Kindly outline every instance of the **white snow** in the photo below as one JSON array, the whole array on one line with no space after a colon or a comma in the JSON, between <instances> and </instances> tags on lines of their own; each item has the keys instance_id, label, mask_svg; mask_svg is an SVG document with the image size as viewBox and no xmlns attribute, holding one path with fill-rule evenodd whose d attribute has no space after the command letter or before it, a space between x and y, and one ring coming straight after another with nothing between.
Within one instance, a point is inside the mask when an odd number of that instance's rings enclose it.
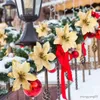
<instances>
[{"instance_id":1,"label":"white snow","mask_svg":"<svg viewBox=\"0 0 100 100\"><path fill-rule=\"evenodd\" d=\"M75 90L75 80L74 81L71 86L71 100L100 100L100 77L99 79L100 73L100 69L96 69L98 70L92 70L92 75L88 75L88 71L85 71L86 77L86 82L83 83L82 80L82 71L78 71L78 81L79 89L77 90ZM74 77L74 70L73 73L73 79L75 79ZM68 94L68 92L66 89L66 94ZM61 96L61 100L65 100L62 98Z\"/></svg>"},{"instance_id":2,"label":"white snow","mask_svg":"<svg viewBox=\"0 0 100 100\"><path fill-rule=\"evenodd\" d=\"M100 100L100 77L99 79L100 73L100 69L94 70L93 68L91 71L92 74L90 75L88 75L88 70L85 70L85 76L86 82L83 83L82 78L82 70L78 71L78 88L80 89L76 90L75 87L75 71L71 72L73 73L73 80L74 80L71 85L70 87L71 89L71 100ZM57 74L56 72L54 73L48 73L48 78L49 84L57 84ZM43 72L38 75L38 79L42 82L43 86L45 83L44 83L45 81L45 76L44 78L45 73ZM66 90L67 97L68 99L68 90ZM61 95L61 100L64 100L62 97ZM67 83L67 80L66 81Z\"/></svg>"},{"instance_id":3,"label":"white snow","mask_svg":"<svg viewBox=\"0 0 100 100\"><path fill-rule=\"evenodd\" d=\"M16 56L14 57L4 57L2 61L0 61L0 72L8 73L9 72L11 68L6 69L5 66L5 65L7 62L11 62L12 60L16 60L20 62L25 61L25 58L21 58L21 57Z\"/></svg>"}]
</instances>

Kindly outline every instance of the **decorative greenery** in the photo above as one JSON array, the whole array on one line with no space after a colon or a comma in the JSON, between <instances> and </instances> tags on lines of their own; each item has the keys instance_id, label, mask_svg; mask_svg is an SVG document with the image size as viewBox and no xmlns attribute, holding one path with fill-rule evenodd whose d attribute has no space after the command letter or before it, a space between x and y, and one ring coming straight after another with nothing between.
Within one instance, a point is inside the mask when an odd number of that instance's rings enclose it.
<instances>
[{"instance_id":1,"label":"decorative greenery","mask_svg":"<svg viewBox=\"0 0 100 100\"><path fill-rule=\"evenodd\" d=\"M6 41L7 43L16 42L19 38L22 32L23 31L18 32L17 30L12 27L7 28L9 29L5 29L5 33L7 36Z\"/></svg>"},{"instance_id":2,"label":"decorative greenery","mask_svg":"<svg viewBox=\"0 0 100 100\"><path fill-rule=\"evenodd\" d=\"M7 73L0 73L0 81L7 82L9 81L9 76L8 78Z\"/></svg>"},{"instance_id":3,"label":"decorative greenery","mask_svg":"<svg viewBox=\"0 0 100 100\"><path fill-rule=\"evenodd\" d=\"M28 54L23 50L25 49L18 48L14 48L13 51L16 56L22 57L28 59Z\"/></svg>"},{"instance_id":4,"label":"decorative greenery","mask_svg":"<svg viewBox=\"0 0 100 100\"><path fill-rule=\"evenodd\" d=\"M8 90L4 89L0 89L0 96L8 93Z\"/></svg>"},{"instance_id":5,"label":"decorative greenery","mask_svg":"<svg viewBox=\"0 0 100 100\"><path fill-rule=\"evenodd\" d=\"M2 59L6 54L6 48L2 48L4 49L0 50L0 59Z\"/></svg>"},{"instance_id":6,"label":"decorative greenery","mask_svg":"<svg viewBox=\"0 0 100 100\"><path fill-rule=\"evenodd\" d=\"M7 62L5 65L5 67L6 69L10 67L11 65L12 67L12 62Z\"/></svg>"}]
</instances>

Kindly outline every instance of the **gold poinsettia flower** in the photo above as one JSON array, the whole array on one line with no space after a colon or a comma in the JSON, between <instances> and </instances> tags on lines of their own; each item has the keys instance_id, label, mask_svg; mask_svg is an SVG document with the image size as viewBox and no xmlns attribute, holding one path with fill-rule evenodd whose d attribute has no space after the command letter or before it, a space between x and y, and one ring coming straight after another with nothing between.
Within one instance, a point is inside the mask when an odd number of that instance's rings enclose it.
<instances>
[{"instance_id":1,"label":"gold poinsettia flower","mask_svg":"<svg viewBox=\"0 0 100 100\"><path fill-rule=\"evenodd\" d=\"M94 32L95 31L95 27L98 25L97 20L97 19L91 16L91 10L86 13L82 12L79 12L79 15L78 13L80 20L75 23L75 25L81 27L82 28L82 32L84 36L87 32Z\"/></svg>"},{"instance_id":2,"label":"gold poinsettia flower","mask_svg":"<svg viewBox=\"0 0 100 100\"><path fill-rule=\"evenodd\" d=\"M54 42L54 44L58 44L62 45L62 47L65 53L66 51L67 53L68 49L73 48L75 48L76 44L76 42L75 42L78 36L77 36L76 32L69 32L69 25L68 24L63 28L56 28L56 31L57 37Z\"/></svg>"},{"instance_id":3,"label":"gold poinsettia flower","mask_svg":"<svg viewBox=\"0 0 100 100\"><path fill-rule=\"evenodd\" d=\"M0 31L0 44L1 46L5 45L6 41L5 42L5 38L7 38L7 37L1 29Z\"/></svg>"},{"instance_id":4,"label":"gold poinsettia flower","mask_svg":"<svg viewBox=\"0 0 100 100\"><path fill-rule=\"evenodd\" d=\"M35 75L28 73L30 71L30 67L29 63L25 62L21 64L21 63L15 60L13 60L12 65L12 72L8 73L8 76L15 79L14 83L13 84L13 89L11 90L15 91L21 88L20 87L22 84L23 89L29 90L30 88L30 83L27 81L33 81L37 79Z\"/></svg>"},{"instance_id":5,"label":"gold poinsettia flower","mask_svg":"<svg viewBox=\"0 0 100 100\"><path fill-rule=\"evenodd\" d=\"M40 71L43 67L43 65L46 69L50 70L53 68L49 65L52 65L48 62L51 61L53 61L55 59L55 55L52 53L48 53L50 49L50 45L49 42L46 42L43 46L43 48L41 44L37 42L36 45L35 47L34 45L34 52L29 55L31 59L33 59L37 67L37 71Z\"/></svg>"},{"instance_id":6,"label":"gold poinsettia flower","mask_svg":"<svg viewBox=\"0 0 100 100\"><path fill-rule=\"evenodd\" d=\"M36 27L36 32L37 32L39 37L46 36L47 36L47 35L50 30L51 29L47 27L49 26L45 23L39 23L39 27L37 29Z\"/></svg>"}]
</instances>

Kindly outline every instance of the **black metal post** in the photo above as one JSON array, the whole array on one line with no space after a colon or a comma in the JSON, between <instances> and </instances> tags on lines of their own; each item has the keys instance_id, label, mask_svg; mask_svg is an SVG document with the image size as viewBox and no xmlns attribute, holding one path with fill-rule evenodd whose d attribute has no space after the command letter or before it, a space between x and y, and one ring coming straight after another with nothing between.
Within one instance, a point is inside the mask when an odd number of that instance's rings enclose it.
<instances>
[{"instance_id":1,"label":"black metal post","mask_svg":"<svg viewBox=\"0 0 100 100\"><path fill-rule=\"evenodd\" d=\"M68 79L68 100L71 100L71 95L70 92L71 94L70 89L70 81Z\"/></svg>"},{"instance_id":2,"label":"black metal post","mask_svg":"<svg viewBox=\"0 0 100 100\"><path fill-rule=\"evenodd\" d=\"M88 64L89 68L88 66L89 70L89 75L91 75L91 67L90 56L90 46L88 46Z\"/></svg>"},{"instance_id":3,"label":"black metal post","mask_svg":"<svg viewBox=\"0 0 100 100\"><path fill-rule=\"evenodd\" d=\"M96 64L96 56L97 46L95 42L95 37L93 40L93 44L92 49L94 56L94 68L97 69Z\"/></svg>"},{"instance_id":4,"label":"black metal post","mask_svg":"<svg viewBox=\"0 0 100 100\"><path fill-rule=\"evenodd\" d=\"M71 94L70 85L70 81L68 79L67 73L65 73L66 77L68 81L67 80L68 88L68 100L71 100Z\"/></svg>"},{"instance_id":5,"label":"black metal post","mask_svg":"<svg viewBox=\"0 0 100 100\"><path fill-rule=\"evenodd\" d=\"M51 100L49 89L48 84L48 73L46 69L45 70L45 87L43 95L43 100Z\"/></svg>"},{"instance_id":6,"label":"black metal post","mask_svg":"<svg viewBox=\"0 0 100 100\"><path fill-rule=\"evenodd\" d=\"M75 57L75 85L77 91L78 89L78 83L77 70L77 59Z\"/></svg>"},{"instance_id":7,"label":"black metal post","mask_svg":"<svg viewBox=\"0 0 100 100\"><path fill-rule=\"evenodd\" d=\"M59 77L60 77L59 73L59 69L60 65L58 61L57 63L57 100L60 100L60 81Z\"/></svg>"},{"instance_id":8,"label":"black metal post","mask_svg":"<svg viewBox=\"0 0 100 100\"><path fill-rule=\"evenodd\" d=\"M82 55L80 59L83 67L82 70L82 72L83 82L85 82L85 73L86 61L85 62L86 58Z\"/></svg>"}]
</instances>

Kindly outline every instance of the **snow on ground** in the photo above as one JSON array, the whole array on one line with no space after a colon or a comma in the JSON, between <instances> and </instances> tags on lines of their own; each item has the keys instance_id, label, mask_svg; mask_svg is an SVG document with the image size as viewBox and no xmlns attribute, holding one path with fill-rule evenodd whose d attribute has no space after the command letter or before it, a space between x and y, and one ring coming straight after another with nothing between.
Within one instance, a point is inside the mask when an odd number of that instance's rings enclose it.
<instances>
[{"instance_id":1,"label":"snow on ground","mask_svg":"<svg viewBox=\"0 0 100 100\"><path fill-rule=\"evenodd\" d=\"M91 73L93 74L89 75L88 74L88 70L85 71L85 76L86 82L83 83L82 78L82 70L78 71L78 88L80 89L76 90L75 89L75 73L73 70L72 74L73 72L73 79L74 81L71 85L71 100L100 100L100 77L99 79L100 75L100 69L96 69L98 70L92 70ZM48 74L49 84L56 84L57 82L56 78L57 79L56 75L57 77L57 73L56 72L54 73L50 73ZM43 85L45 81L44 78L45 80L44 75L44 71L42 74L41 72L38 76L39 79L42 83ZM67 98L68 96L68 91L66 90ZM64 100L62 97L61 95L61 100Z\"/></svg>"},{"instance_id":2,"label":"snow on ground","mask_svg":"<svg viewBox=\"0 0 100 100\"><path fill-rule=\"evenodd\" d=\"M100 77L99 79L100 73L100 69L96 69L98 70L92 70L92 75L88 75L88 71L85 72L86 76L86 81L84 84L82 81L82 71L78 71L78 79L79 89L77 90L75 90L75 81L72 83L71 88L71 100L100 100ZM73 79L75 79L74 76L74 70L73 73ZM66 92L67 93L68 93L67 89ZM61 100L63 100L62 97Z\"/></svg>"}]
</instances>

